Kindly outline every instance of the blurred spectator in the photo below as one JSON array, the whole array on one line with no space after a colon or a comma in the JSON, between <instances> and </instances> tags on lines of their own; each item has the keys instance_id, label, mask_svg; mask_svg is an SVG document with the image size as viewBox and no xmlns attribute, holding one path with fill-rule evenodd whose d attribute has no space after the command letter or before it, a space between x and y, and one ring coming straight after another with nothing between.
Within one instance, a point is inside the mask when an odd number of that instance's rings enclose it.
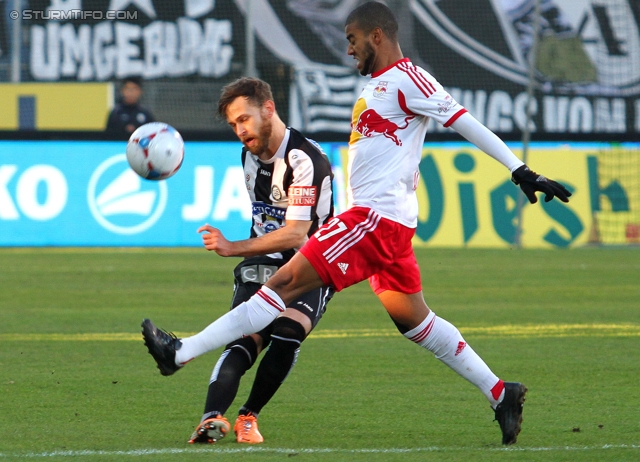
<instances>
[{"instance_id":1,"label":"blurred spectator","mask_svg":"<svg viewBox=\"0 0 640 462\"><path fill-rule=\"evenodd\" d=\"M140 105L139 101L142 95L142 82L140 78L136 77L128 77L123 80L121 90L121 100L115 107L110 114L107 121L106 132L110 137L121 139L128 139L135 129L146 123L155 121L149 110Z\"/></svg>"}]
</instances>

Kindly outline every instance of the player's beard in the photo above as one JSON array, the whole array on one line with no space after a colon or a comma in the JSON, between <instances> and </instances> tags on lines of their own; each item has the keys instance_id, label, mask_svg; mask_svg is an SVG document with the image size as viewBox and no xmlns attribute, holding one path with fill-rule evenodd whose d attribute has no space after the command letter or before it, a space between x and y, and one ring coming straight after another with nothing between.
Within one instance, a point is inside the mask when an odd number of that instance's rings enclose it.
<instances>
[{"instance_id":1,"label":"player's beard","mask_svg":"<svg viewBox=\"0 0 640 462\"><path fill-rule=\"evenodd\" d=\"M245 144L248 150L254 155L258 156L264 152L268 146L270 138L272 134L272 125L270 119L263 118L259 129L258 134L255 138L257 142L254 146L250 147Z\"/></svg>"},{"instance_id":2,"label":"player's beard","mask_svg":"<svg viewBox=\"0 0 640 462\"><path fill-rule=\"evenodd\" d=\"M366 76L372 73L374 64L376 57L375 52L373 48L367 41L361 54L364 58L360 59L361 67L359 71L362 76Z\"/></svg>"}]
</instances>

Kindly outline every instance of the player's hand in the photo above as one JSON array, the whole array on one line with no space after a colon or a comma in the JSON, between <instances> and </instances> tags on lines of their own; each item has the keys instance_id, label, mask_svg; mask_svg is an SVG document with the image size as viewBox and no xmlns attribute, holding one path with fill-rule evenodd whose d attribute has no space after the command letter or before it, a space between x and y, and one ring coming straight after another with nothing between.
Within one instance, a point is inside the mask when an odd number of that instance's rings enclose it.
<instances>
[{"instance_id":1,"label":"player's hand","mask_svg":"<svg viewBox=\"0 0 640 462\"><path fill-rule=\"evenodd\" d=\"M569 202L569 198L572 194L563 185L555 181L549 179L530 170L528 166L524 165L515 170L512 175L512 182L519 186L532 204L537 202L537 198L535 192L539 191L545 193L545 202L551 201L554 196L564 202Z\"/></svg>"},{"instance_id":2,"label":"player's hand","mask_svg":"<svg viewBox=\"0 0 640 462\"><path fill-rule=\"evenodd\" d=\"M205 224L198 229L198 233L203 233L202 236L203 244L207 250L214 251L221 256L233 256L233 244L227 240L219 229L215 228L208 224Z\"/></svg>"}]
</instances>

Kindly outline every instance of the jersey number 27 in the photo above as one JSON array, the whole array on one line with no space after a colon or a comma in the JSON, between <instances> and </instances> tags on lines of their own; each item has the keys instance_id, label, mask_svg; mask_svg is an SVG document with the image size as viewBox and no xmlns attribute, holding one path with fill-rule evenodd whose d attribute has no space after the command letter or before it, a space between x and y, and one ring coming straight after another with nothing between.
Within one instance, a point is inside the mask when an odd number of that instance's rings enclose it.
<instances>
[{"instance_id":1,"label":"jersey number 27","mask_svg":"<svg viewBox=\"0 0 640 462\"><path fill-rule=\"evenodd\" d=\"M330 237L340 233L346 230L347 226L340 220L336 217L334 217L324 226L317 231L313 236L319 241L324 241Z\"/></svg>"}]
</instances>

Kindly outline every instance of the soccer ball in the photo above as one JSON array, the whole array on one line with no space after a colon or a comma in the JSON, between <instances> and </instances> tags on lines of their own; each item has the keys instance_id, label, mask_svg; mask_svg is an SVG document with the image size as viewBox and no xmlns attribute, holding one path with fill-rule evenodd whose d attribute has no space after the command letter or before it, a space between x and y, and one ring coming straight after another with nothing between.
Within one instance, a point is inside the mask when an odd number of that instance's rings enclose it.
<instances>
[{"instance_id":1,"label":"soccer ball","mask_svg":"<svg viewBox=\"0 0 640 462\"><path fill-rule=\"evenodd\" d=\"M162 180L170 177L178 171L183 161L184 153L184 142L178 131L166 123L152 122L141 126L133 132L127 144L126 155L129 165L137 174L146 179L153 180Z\"/></svg>"}]
</instances>

